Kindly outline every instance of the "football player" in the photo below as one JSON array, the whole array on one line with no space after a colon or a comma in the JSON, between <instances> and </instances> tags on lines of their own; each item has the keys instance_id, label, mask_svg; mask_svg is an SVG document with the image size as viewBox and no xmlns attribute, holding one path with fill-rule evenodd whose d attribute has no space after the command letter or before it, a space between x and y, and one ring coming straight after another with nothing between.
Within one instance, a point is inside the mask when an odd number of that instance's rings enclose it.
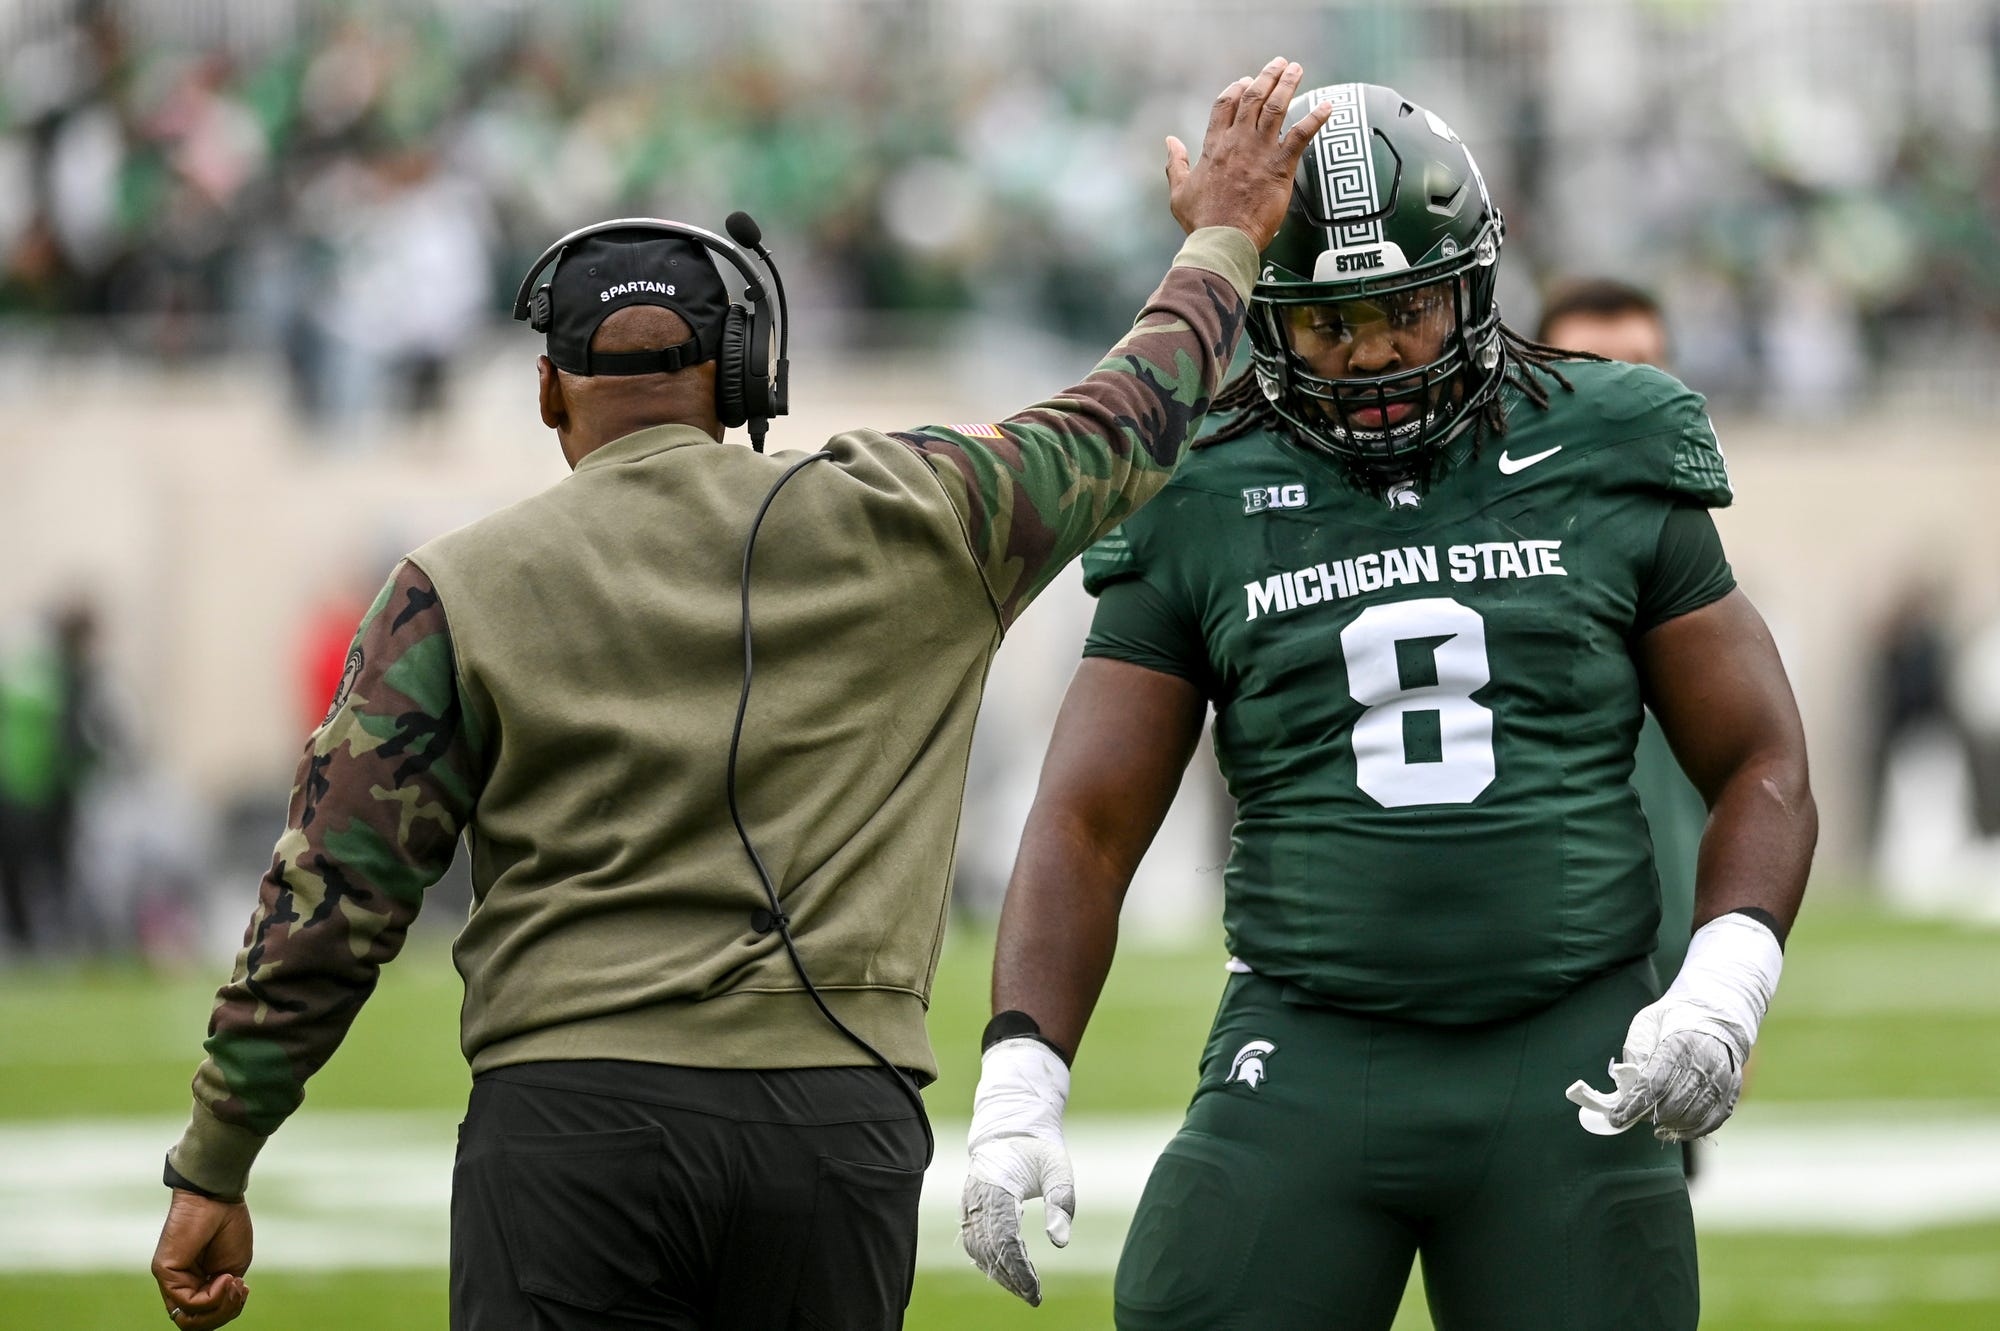
<instances>
[{"instance_id":1,"label":"football player","mask_svg":"<svg viewBox=\"0 0 2000 1331\"><path fill-rule=\"evenodd\" d=\"M1683 1330L1698 1319L1694 1235L1677 1142L1710 1133L1730 1115L1800 900L1817 829L1797 708L1768 630L1734 581L1708 511L1732 498L1723 458L1701 399L1659 370L1560 353L1502 325L1493 292L1504 227L1466 146L1443 120L1384 87L1348 83L1304 94L1288 115L1335 104L1306 157L1251 302L1252 368L1217 400L1224 418L1160 497L1085 557L1097 617L1058 722L1003 911L964 1198L963 1239L976 1264L1032 1304L1040 1288L1020 1233L1024 1199L1042 1196L1051 1238L1065 1239L1076 1202L1061 1130L1071 1062L1113 956L1120 902L1212 707L1217 756L1239 809L1225 879L1225 928L1233 960L1183 1128L1156 1164L1126 1241L1114 1289L1120 1328L1388 1328L1417 1258L1438 1326ZM1644 824L1629 778L1647 703L1708 804L1692 942L1662 995L1649 957L1661 907Z\"/></svg>"}]
</instances>

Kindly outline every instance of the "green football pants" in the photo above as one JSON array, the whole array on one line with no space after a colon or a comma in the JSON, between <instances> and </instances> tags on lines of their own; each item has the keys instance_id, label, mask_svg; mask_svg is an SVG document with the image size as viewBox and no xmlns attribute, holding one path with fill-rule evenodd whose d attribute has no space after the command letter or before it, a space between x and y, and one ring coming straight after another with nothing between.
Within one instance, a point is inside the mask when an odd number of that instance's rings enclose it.
<instances>
[{"instance_id":1,"label":"green football pants","mask_svg":"<svg viewBox=\"0 0 2000 1331\"><path fill-rule=\"evenodd\" d=\"M1123 1331L1387 1331L1419 1256L1432 1316L1441 1331L1693 1331L1699 1314L1694 1234L1679 1146L1663 1146L1642 1126L1614 1138L1587 1134L1563 1092L1578 1077L1602 1087L1632 1015L1655 996L1651 968L1643 961L1587 983L1546 1009L1515 1020L1473 1027L1438 1027L1357 1016L1311 1003L1291 987L1259 976L1232 976L1225 991L1183 1127L1156 1163L1128 1235L1116 1276L1116 1325Z\"/></svg>"}]
</instances>

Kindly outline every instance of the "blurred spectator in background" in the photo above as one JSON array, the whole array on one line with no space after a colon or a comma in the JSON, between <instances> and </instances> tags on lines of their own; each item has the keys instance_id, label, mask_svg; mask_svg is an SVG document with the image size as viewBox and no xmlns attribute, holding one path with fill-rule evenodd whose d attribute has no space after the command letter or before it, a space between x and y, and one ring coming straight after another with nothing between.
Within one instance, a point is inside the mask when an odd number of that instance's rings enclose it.
<instances>
[{"instance_id":1,"label":"blurred spectator in background","mask_svg":"<svg viewBox=\"0 0 2000 1331\"><path fill-rule=\"evenodd\" d=\"M444 406L450 358L485 321L491 301L492 225L486 201L470 184L444 168L436 148L424 141L381 148L363 163L342 162L311 183L305 193L321 220L317 240L323 247L321 284L292 316L294 398L310 421L338 426L381 406L408 416L433 416Z\"/></svg>"},{"instance_id":2,"label":"blurred spectator in background","mask_svg":"<svg viewBox=\"0 0 2000 1331\"><path fill-rule=\"evenodd\" d=\"M1538 340L1567 349L1583 351L1612 360L1649 365L1664 369L1670 367L1670 340L1664 315L1658 302L1640 288L1618 280L1594 277L1577 279L1558 284L1544 305L1537 333Z\"/></svg>"},{"instance_id":3,"label":"blurred spectator in background","mask_svg":"<svg viewBox=\"0 0 2000 1331\"><path fill-rule=\"evenodd\" d=\"M132 742L124 740L103 755L79 801L75 829L75 898L90 909L108 950L135 954L152 964L171 967L197 959L203 939L204 892L213 879L214 818L211 810ZM125 716L124 708L113 705L112 715Z\"/></svg>"},{"instance_id":4,"label":"blurred spectator in background","mask_svg":"<svg viewBox=\"0 0 2000 1331\"><path fill-rule=\"evenodd\" d=\"M94 907L74 882L75 825L81 795L109 741L99 700L95 612L80 599L58 609L43 631L33 631L0 655L0 894L7 937L17 951L30 952L52 940L99 950L106 941Z\"/></svg>"},{"instance_id":5,"label":"blurred spectator in background","mask_svg":"<svg viewBox=\"0 0 2000 1331\"><path fill-rule=\"evenodd\" d=\"M1992 617L1976 630L1959 653L1952 679L1955 707L1966 736L1970 763L1973 816L1977 834L2000 848L2000 617ZM1988 884L2000 905L2000 878Z\"/></svg>"},{"instance_id":6,"label":"blurred spectator in background","mask_svg":"<svg viewBox=\"0 0 2000 1331\"><path fill-rule=\"evenodd\" d=\"M1898 747L1913 734L1924 733L1950 748L1960 747L1960 728L1954 716L1950 694L1950 651L1942 617L1943 589L1932 580L1919 578L1895 596L1888 616L1876 635L1869 682L1872 731L1863 786L1868 844L1879 847L1884 835L1883 824L1889 775Z\"/></svg>"},{"instance_id":7,"label":"blurred spectator in background","mask_svg":"<svg viewBox=\"0 0 2000 1331\"><path fill-rule=\"evenodd\" d=\"M2000 811L1993 807L2000 752L2000 621L1974 634L1954 660L1943 616L1944 588L1933 578L1915 580L1896 597L1876 640L1872 682L1874 731L1864 789L1870 801L1874 869L1886 899L1907 911L2000 921Z\"/></svg>"}]
</instances>

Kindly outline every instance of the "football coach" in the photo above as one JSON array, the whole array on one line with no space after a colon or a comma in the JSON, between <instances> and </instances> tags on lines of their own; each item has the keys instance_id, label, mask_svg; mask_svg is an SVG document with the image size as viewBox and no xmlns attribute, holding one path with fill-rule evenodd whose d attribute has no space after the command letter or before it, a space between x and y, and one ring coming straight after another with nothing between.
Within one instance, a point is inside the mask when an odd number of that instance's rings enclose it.
<instances>
[{"instance_id":1,"label":"football coach","mask_svg":"<svg viewBox=\"0 0 2000 1331\"><path fill-rule=\"evenodd\" d=\"M475 900L453 950L465 986L461 1041L474 1078L453 1174L450 1288L454 1329L900 1327L913 1279L918 1194L931 1143L918 1088L936 1075L923 1021L943 927L969 745L986 671L1005 630L1062 566L1161 489L1199 426L1235 350L1259 253L1283 219L1297 162L1326 110L1281 131L1302 70L1280 59L1227 87L1214 104L1198 163L1167 140L1169 206L1189 237L1130 332L1081 384L1001 422L838 434L813 454L761 452L764 427L786 409L782 290L753 222L733 216L730 239L674 223L627 219L565 236L528 272L515 311L548 337L538 394L573 473L541 493L424 545L399 564L359 627L338 692L301 758L288 816L233 972L214 1006L187 1131L166 1156L171 1205L152 1266L170 1318L190 1331L226 1324L244 1308L252 1241L245 1191L255 1156L335 1049L463 837L470 851ZM725 446L733 426L747 426L752 448Z\"/></svg>"}]
</instances>

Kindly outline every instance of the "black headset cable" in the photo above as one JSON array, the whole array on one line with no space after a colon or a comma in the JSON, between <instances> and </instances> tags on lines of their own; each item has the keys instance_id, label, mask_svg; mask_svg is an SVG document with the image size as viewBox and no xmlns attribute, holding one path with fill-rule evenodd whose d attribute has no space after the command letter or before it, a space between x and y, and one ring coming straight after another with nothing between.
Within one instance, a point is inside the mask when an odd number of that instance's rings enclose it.
<instances>
[{"instance_id":1,"label":"black headset cable","mask_svg":"<svg viewBox=\"0 0 2000 1331\"><path fill-rule=\"evenodd\" d=\"M727 764L727 798L732 822L765 893L773 929L779 934L797 977L829 1024L886 1070L911 1101L925 1139L925 1168L934 1157L935 1141L922 1096L913 1078L847 1025L832 1010L813 983L798 950L772 880L745 827L739 808L736 780L738 752L754 674L750 596L751 565L756 537L763 520L782 487L809 464L832 456L824 449L802 458L783 473L765 495L753 519L745 542L740 585L744 668L742 685L733 725Z\"/></svg>"}]
</instances>

